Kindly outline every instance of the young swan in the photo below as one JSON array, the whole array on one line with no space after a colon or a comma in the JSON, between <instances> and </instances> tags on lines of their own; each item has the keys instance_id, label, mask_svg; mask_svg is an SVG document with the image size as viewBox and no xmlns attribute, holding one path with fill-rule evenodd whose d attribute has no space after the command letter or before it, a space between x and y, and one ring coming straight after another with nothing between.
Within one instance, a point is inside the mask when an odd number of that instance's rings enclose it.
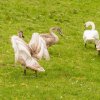
<instances>
[{"instance_id":1,"label":"young swan","mask_svg":"<svg viewBox=\"0 0 100 100\"><path fill-rule=\"evenodd\" d=\"M24 69L24 73L26 76L26 69L28 68L36 72L36 76L37 76L37 72L44 72L45 71L43 67L41 67L39 63L38 63L34 57L32 57L28 46L27 45L27 44L23 39L18 36L15 36L15 35L11 37L11 41L13 49L14 49L15 57L15 62L19 62L23 67Z\"/></svg>"},{"instance_id":2,"label":"young swan","mask_svg":"<svg viewBox=\"0 0 100 100\"><path fill-rule=\"evenodd\" d=\"M57 27L52 27L52 29L51 27L49 31L51 32L42 34L39 35L45 40L47 47L49 47L57 43L58 43L59 39L57 35L54 33L57 32L62 36L63 36L62 33L62 32L61 28Z\"/></svg>"},{"instance_id":3,"label":"young swan","mask_svg":"<svg viewBox=\"0 0 100 100\"><path fill-rule=\"evenodd\" d=\"M38 59L41 60L43 58L45 58L47 60L51 59L50 58L48 50L46 44L45 40L37 33L33 33L32 36L32 37L29 43L29 47L31 48L33 56Z\"/></svg>"},{"instance_id":4,"label":"young swan","mask_svg":"<svg viewBox=\"0 0 100 100\"><path fill-rule=\"evenodd\" d=\"M83 38L85 46L86 48L87 43L94 43L96 48L96 40L99 40L99 35L97 30L95 30L95 24L91 21L89 21L85 23L85 28L89 27L90 26L93 28L90 30L85 30L83 36Z\"/></svg>"},{"instance_id":5,"label":"young swan","mask_svg":"<svg viewBox=\"0 0 100 100\"><path fill-rule=\"evenodd\" d=\"M49 53L47 49L47 47L45 41L41 38L43 37L39 37L41 36L37 33L33 33L32 36L31 40L30 41L28 45L27 43L27 46L30 52L31 56L36 58L37 60L41 60L43 57L47 60L51 59L50 58ZM21 31L20 32L19 30L18 35L22 40L24 37L23 32Z\"/></svg>"},{"instance_id":6,"label":"young swan","mask_svg":"<svg viewBox=\"0 0 100 100\"><path fill-rule=\"evenodd\" d=\"M18 35L20 38L24 38L23 31L19 31L18 34Z\"/></svg>"}]
</instances>

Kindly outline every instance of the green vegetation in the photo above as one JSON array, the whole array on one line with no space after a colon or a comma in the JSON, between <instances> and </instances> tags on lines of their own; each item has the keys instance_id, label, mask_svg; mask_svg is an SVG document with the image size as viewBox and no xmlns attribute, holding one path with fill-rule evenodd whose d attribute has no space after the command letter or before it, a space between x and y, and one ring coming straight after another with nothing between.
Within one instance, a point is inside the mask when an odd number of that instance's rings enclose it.
<instances>
[{"instance_id":1,"label":"green vegetation","mask_svg":"<svg viewBox=\"0 0 100 100\"><path fill-rule=\"evenodd\" d=\"M84 23L89 20L93 21L96 25L96 29L100 32L100 0L0 0L0 100L61 100L59 99L66 100L100 100L100 56L98 56L96 51L93 45L88 45L88 47L84 48L83 40L82 37L84 29ZM53 26L59 26L63 29L63 33L65 37L63 38L59 36L60 40L58 44L53 46L49 49L51 60L47 61L43 60L39 62L45 69L47 71L44 73L39 73L37 79L34 75L34 72L28 70L26 76L23 75L23 70L20 65L16 65L19 67L14 67L14 53L11 44L10 39L12 35L16 34L20 30L24 31L25 35L25 39L28 43L30 39L33 32L48 32L49 28Z\"/></svg>"}]
</instances>

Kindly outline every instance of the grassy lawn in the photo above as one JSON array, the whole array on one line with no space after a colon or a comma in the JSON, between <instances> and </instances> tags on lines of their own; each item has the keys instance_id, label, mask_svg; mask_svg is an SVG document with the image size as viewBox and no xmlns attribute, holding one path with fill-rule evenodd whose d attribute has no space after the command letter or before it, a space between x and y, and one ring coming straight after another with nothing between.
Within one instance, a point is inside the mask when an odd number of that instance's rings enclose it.
<instances>
[{"instance_id":1,"label":"grassy lawn","mask_svg":"<svg viewBox=\"0 0 100 100\"><path fill-rule=\"evenodd\" d=\"M89 20L94 21L96 25L96 29L100 32L100 0L4 0L0 0L0 100L61 100L59 99L66 100L100 100L100 56L98 56L93 44L86 47L88 48L84 48L83 39L82 39L84 28L84 23ZM19 67L14 67L14 53L11 44L10 39L12 35L16 34L20 30L24 31L25 35L25 39L28 43L34 31L40 33L44 32L48 32L49 28L53 26L60 26L63 30L64 38L58 35L60 39L59 43L49 48L51 60L49 61L42 60L38 62L43 66L46 71L45 73L38 73L38 78L34 77L34 72L28 70L26 76L23 75L23 70L19 64L17 66Z\"/></svg>"}]
</instances>

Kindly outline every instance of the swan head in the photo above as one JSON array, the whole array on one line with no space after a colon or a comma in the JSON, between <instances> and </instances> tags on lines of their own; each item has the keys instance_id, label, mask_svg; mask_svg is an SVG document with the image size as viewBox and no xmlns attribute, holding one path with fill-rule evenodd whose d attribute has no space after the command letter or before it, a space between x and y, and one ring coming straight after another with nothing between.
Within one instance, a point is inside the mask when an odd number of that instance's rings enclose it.
<instances>
[{"instance_id":1,"label":"swan head","mask_svg":"<svg viewBox=\"0 0 100 100\"><path fill-rule=\"evenodd\" d=\"M60 29L58 26L57 30L60 35L63 36L62 33L61 27Z\"/></svg>"},{"instance_id":2,"label":"swan head","mask_svg":"<svg viewBox=\"0 0 100 100\"><path fill-rule=\"evenodd\" d=\"M23 31L19 31L18 34L18 35L20 38L24 38Z\"/></svg>"},{"instance_id":3,"label":"swan head","mask_svg":"<svg viewBox=\"0 0 100 100\"><path fill-rule=\"evenodd\" d=\"M60 27L54 27L50 28L51 33L53 31L54 33L54 31L58 32L61 36L63 36L62 33L62 31Z\"/></svg>"},{"instance_id":4,"label":"swan head","mask_svg":"<svg viewBox=\"0 0 100 100\"><path fill-rule=\"evenodd\" d=\"M84 26L86 28L90 26L92 26L92 29L96 29L95 28L94 22L90 21L89 21L85 23Z\"/></svg>"}]
</instances>

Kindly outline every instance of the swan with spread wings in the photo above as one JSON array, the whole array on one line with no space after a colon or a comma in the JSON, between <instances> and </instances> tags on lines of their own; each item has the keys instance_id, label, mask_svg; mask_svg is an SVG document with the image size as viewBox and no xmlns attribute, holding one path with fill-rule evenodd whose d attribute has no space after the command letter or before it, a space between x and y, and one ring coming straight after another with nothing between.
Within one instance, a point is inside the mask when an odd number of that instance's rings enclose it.
<instances>
[{"instance_id":1,"label":"swan with spread wings","mask_svg":"<svg viewBox=\"0 0 100 100\"><path fill-rule=\"evenodd\" d=\"M26 69L28 68L34 71L35 71L35 72L37 76L37 72L44 72L45 71L43 67L39 66L41 65L39 64L34 56L34 54L32 57L31 53L30 49L31 50L29 46L23 39L18 36L15 35L11 37L11 41L13 49L14 49L15 57L15 62L19 62L23 67L24 69L24 73L26 76ZM40 51L41 53L41 50Z\"/></svg>"}]
</instances>

